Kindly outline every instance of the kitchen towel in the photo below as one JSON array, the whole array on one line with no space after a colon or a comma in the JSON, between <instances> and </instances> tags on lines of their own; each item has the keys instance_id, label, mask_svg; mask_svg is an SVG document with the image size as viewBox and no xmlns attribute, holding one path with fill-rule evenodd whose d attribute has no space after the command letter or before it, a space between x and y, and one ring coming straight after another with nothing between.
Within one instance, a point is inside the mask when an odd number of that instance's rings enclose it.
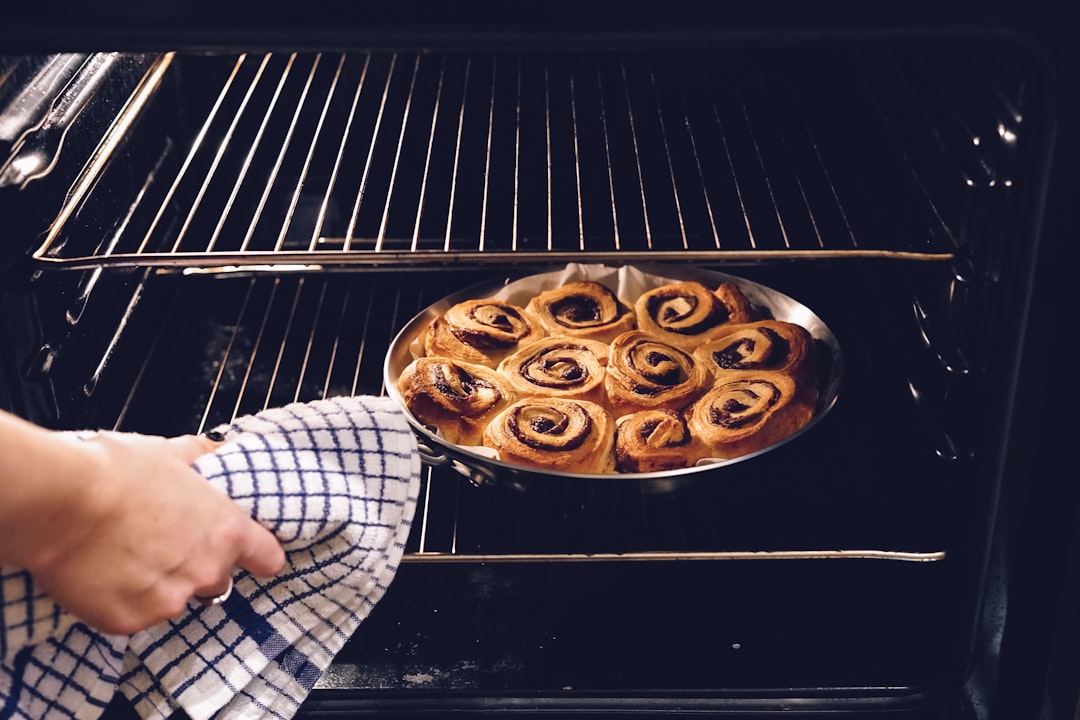
<instances>
[{"instance_id":1,"label":"kitchen towel","mask_svg":"<svg viewBox=\"0 0 1080 720\"><path fill-rule=\"evenodd\" d=\"M260 580L242 571L235 576L233 593L220 605L205 607L193 603L182 617L129 636L103 635L78 622L35 588L31 577L20 569L0 569L0 718L98 718L119 688L142 718L166 718L180 708L193 720L212 718L291 718L330 662L383 595L395 575L407 540L418 496L420 465L415 439L399 407L389 398L348 397L293 404L248 415L216 430L226 437L223 446L196 461L195 468L277 535L286 552L286 568L273 580Z\"/></svg>"}]
</instances>

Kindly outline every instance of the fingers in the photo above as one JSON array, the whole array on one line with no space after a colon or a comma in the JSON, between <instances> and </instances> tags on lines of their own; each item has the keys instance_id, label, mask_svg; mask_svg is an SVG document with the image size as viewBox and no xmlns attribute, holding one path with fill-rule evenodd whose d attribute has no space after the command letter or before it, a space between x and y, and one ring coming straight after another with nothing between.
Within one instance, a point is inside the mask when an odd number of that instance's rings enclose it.
<instances>
[{"instance_id":1,"label":"fingers","mask_svg":"<svg viewBox=\"0 0 1080 720\"><path fill-rule=\"evenodd\" d=\"M276 576L285 565L285 553L279 541L271 532L256 522L252 520L240 555L237 559L237 564L257 577L264 578L270 578Z\"/></svg>"},{"instance_id":2,"label":"fingers","mask_svg":"<svg viewBox=\"0 0 1080 720\"><path fill-rule=\"evenodd\" d=\"M220 604L226 600L233 591L234 570L237 566L257 577L268 579L278 574L286 562L284 551L277 539L272 533L252 519L245 518L242 535L238 539L234 547L238 552L234 565L230 564L228 573L212 583L208 581L196 587L191 598L205 607Z\"/></svg>"},{"instance_id":3,"label":"fingers","mask_svg":"<svg viewBox=\"0 0 1080 720\"><path fill-rule=\"evenodd\" d=\"M237 565L258 577L266 579L274 576L283 568L285 561L284 552L277 540L271 533L255 522L251 520L248 543L243 555L237 559ZM209 607L223 603L232 593L234 580L231 574L226 579L211 586L197 588L192 599L205 607Z\"/></svg>"},{"instance_id":4,"label":"fingers","mask_svg":"<svg viewBox=\"0 0 1080 720\"><path fill-rule=\"evenodd\" d=\"M246 514L245 530L239 542L239 551L235 564L260 578L270 578L276 576L285 565L285 553L278 540L272 533ZM204 436L186 435L169 439L169 443L173 446L183 459L190 464L203 455L214 451L221 445L220 441ZM200 596L207 595L216 596L222 594L209 589L205 592L199 592Z\"/></svg>"},{"instance_id":5,"label":"fingers","mask_svg":"<svg viewBox=\"0 0 1080 720\"><path fill-rule=\"evenodd\" d=\"M195 594L194 599L202 605L206 607L221 604L231 595L233 588L233 580L230 576L227 581L211 591L200 591Z\"/></svg>"}]
</instances>

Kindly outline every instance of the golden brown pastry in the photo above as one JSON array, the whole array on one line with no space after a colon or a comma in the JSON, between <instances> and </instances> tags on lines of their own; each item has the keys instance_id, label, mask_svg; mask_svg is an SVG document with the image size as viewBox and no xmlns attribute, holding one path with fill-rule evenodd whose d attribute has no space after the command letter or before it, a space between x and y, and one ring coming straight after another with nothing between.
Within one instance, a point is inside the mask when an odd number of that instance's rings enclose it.
<instances>
[{"instance_id":1,"label":"golden brown pastry","mask_svg":"<svg viewBox=\"0 0 1080 720\"><path fill-rule=\"evenodd\" d=\"M424 344L427 356L441 356L494 368L507 355L522 345L543 338L547 334L540 323L525 312L523 308L504 301L489 299L471 299L456 304L432 321L427 331Z\"/></svg>"},{"instance_id":2,"label":"golden brown pastry","mask_svg":"<svg viewBox=\"0 0 1080 720\"><path fill-rule=\"evenodd\" d=\"M613 341L605 381L609 406L616 417L643 409L668 408L678 410L690 404L704 392L713 380L709 371L689 353L639 330L634 330L622 334Z\"/></svg>"},{"instance_id":3,"label":"golden brown pastry","mask_svg":"<svg viewBox=\"0 0 1080 720\"><path fill-rule=\"evenodd\" d=\"M522 396L531 395L584 399L603 405L607 399L604 386L605 366L608 360L609 345L595 340L550 336L521 348L504 359L497 369Z\"/></svg>"},{"instance_id":4,"label":"golden brown pastry","mask_svg":"<svg viewBox=\"0 0 1080 720\"><path fill-rule=\"evenodd\" d=\"M617 418L615 446L616 468L621 473L642 473L664 471L690 467L703 458L710 456L710 449L692 434L683 415L670 409L644 410Z\"/></svg>"},{"instance_id":5,"label":"golden brown pastry","mask_svg":"<svg viewBox=\"0 0 1080 720\"><path fill-rule=\"evenodd\" d=\"M483 445L496 450L501 461L559 472L594 474L614 472L614 419L606 409L588 401L546 397L534 397L519 400L504 410L488 425L483 434Z\"/></svg>"},{"instance_id":6,"label":"golden brown pastry","mask_svg":"<svg viewBox=\"0 0 1080 720\"><path fill-rule=\"evenodd\" d=\"M480 445L483 429L496 414L517 399L518 395L509 381L491 368L445 358L423 357L415 360L403 370L398 382L399 391L407 408L423 424L436 427L448 442L463 445Z\"/></svg>"},{"instance_id":7,"label":"golden brown pastry","mask_svg":"<svg viewBox=\"0 0 1080 720\"><path fill-rule=\"evenodd\" d=\"M774 320L764 320L755 322L727 326L714 337L694 351L694 357L716 375L730 370L771 370L791 375L801 382L813 384L813 360L814 340L808 330L794 323Z\"/></svg>"},{"instance_id":8,"label":"golden brown pastry","mask_svg":"<svg viewBox=\"0 0 1080 720\"><path fill-rule=\"evenodd\" d=\"M633 309L605 285L592 281L575 281L562 286L541 292L531 299L525 309L539 320L549 334L592 339L609 343L618 335L635 327L636 321Z\"/></svg>"},{"instance_id":9,"label":"golden brown pastry","mask_svg":"<svg viewBox=\"0 0 1080 720\"><path fill-rule=\"evenodd\" d=\"M768 371L728 372L728 374L698 400L688 412L688 422L691 432L709 447L715 457L734 458L765 448L791 435L808 423L814 413L814 406L806 400L795 379L786 374Z\"/></svg>"},{"instance_id":10,"label":"golden brown pastry","mask_svg":"<svg viewBox=\"0 0 1080 720\"><path fill-rule=\"evenodd\" d=\"M641 294L635 304L635 312L638 329L680 348L691 351L713 336L718 329L727 324L744 323L752 320L753 309L749 300L734 283L723 283L714 291L697 281L684 281L663 285Z\"/></svg>"}]
</instances>

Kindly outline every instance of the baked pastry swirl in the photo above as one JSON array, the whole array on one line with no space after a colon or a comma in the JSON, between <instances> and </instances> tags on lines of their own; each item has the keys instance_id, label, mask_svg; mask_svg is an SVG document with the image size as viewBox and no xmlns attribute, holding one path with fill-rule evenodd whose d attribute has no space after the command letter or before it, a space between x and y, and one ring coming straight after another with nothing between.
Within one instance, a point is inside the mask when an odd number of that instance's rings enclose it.
<instances>
[{"instance_id":1,"label":"baked pastry swirl","mask_svg":"<svg viewBox=\"0 0 1080 720\"><path fill-rule=\"evenodd\" d=\"M491 368L445 358L421 357L410 363L401 373L398 383L398 389L407 408L423 424L436 427L447 441L461 445L480 445L484 427L500 411L519 397L509 380Z\"/></svg>"},{"instance_id":2,"label":"baked pastry swirl","mask_svg":"<svg viewBox=\"0 0 1080 720\"><path fill-rule=\"evenodd\" d=\"M697 438L693 436L683 415L670 409L651 409L637 412L617 418L615 443L616 469L622 473L638 473L666 471L694 466L697 461L710 455L710 450Z\"/></svg>"},{"instance_id":3,"label":"baked pastry swirl","mask_svg":"<svg viewBox=\"0 0 1080 720\"><path fill-rule=\"evenodd\" d=\"M522 396L529 395L584 399L603 404L607 398L604 386L605 366L608 360L609 346L602 342L594 340L550 336L521 348L504 359L496 369Z\"/></svg>"},{"instance_id":4,"label":"baked pastry swirl","mask_svg":"<svg viewBox=\"0 0 1080 720\"><path fill-rule=\"evenodd\" d=\"M457 301L412 338L408 350L424 356L409 363L396 382L403 404L416 421L438 429L443 440L462 446L483 445L505 462L548 471L574 473L667 473L712 459L735 458L767 448L803 428L817 411L821 361L829 360L825 340L816 340L806 328L792 322L772 319L770 296L735 278L719 281L648 279L619 275L619 284L609 286L610 272L599 275L581 273L556 288L548 276L536 284L509 287L497 297Z\"/></svg>"},{"instance_id":5,"label":"baked pastry swirl","mask_svg":"<svg viewBox=\"0 0 1080 720\"><path fill-rule=\"evenodd\" d=\"M533 315L545 328L549 334L592 339L609 343L618 335L637 326L633 309L605 285L594 281L575 281L562 286L541 292L532 298L526 306L526 311Z\"/></svg>"},{"instance_id":6,"label":"baked pastry swirl","mask_svg":"<svg viewBox=\"0 0 1080 720\"><path fill-rule=\"evenodd\" d=\"M807 401L796 380L788 374L771 371L732 372L721 379L689 409L688 424L691 432L710 448L715 457L734 458L765 448L789 436L804 426L812 417L815 406Z\"/></svg>"},{"instance_id":7,"label":"baked pastry swirl","mask_svg":"<svg viewBox=\"0 0 1080 720\"><path fill-rule=\"evenodd\" d=\"M689 353L639 330L633 330L622 334L612 342L605 383L609 406L616 417L649 408L668 408L678 410L690 404L704 392L712 381L709 371Z\"/></svg>"},{"instance_id":8,"label":"baked pastry swirl","mask_svg":"<svg viewBox=\"0 0 1080 720\"><path fill-rule=\"evenodd\" d=\"M814 340L809 331L797 324L775 320L765 320L754 322L727 326L713 338L693 351L695 358L718 376L733 370L771 370L791 375L801 382L812 383L814 370L813 365Z\"/></svg>"},{"instance_id":9,"label":"baked pastry swirl","mask_svg":"<svg viewBox=\"0 0 1080 720\"><path fill-rule=\"evenodd\" d=\"M544 337L547 333L540 324L520 307L507 302L493 299L471 299L456 304L434 319L428 328L424 343L426 355L447 357L494 368L503 358L521 345Z\"/></svg>"},{"instance_id":10,"label":"baked pastry swirl","mask_svg":"<svg viewBox=\"0 0 1080 720\"><path fill-rule=\"evenodd\" d=\"M483 444L497 452L500 460L553 471L592 474L614 472L614 419L604 407L588 401L546 397L532 397L519 400L505 409L490 422L483 434Z\"/></svg>"},{"instance_id":11,"label":"baked pastry swirl","mask_svg":"<svg viewBox=\"0 0 1080 720\"><path fill-rule=\"evenodd\" d=\"M634 304L638 329L683 349L692 350L716 333L717 329L727 324L751 322L753 309L749 300L734 283L722 283L714 292L698 281L684 281L666 284L642 293Z\"/></svg>"}]
</instances>

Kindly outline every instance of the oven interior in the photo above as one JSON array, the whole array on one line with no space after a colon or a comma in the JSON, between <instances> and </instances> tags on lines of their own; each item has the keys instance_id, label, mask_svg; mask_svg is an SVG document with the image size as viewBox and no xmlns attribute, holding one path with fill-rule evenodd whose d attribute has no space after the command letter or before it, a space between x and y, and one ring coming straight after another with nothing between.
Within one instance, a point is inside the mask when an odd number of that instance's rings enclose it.
<instances>
[{"instance_id":1,"label":"oven interior","mask_svg":"<svg viewBox=\"0 0 1080 720\"><path fill-rule=\"evenodd\" d=\"M693 263L757 281L805 303L831 327L845 355L838 405L809 433L761 457L702 475L670 492L649 492L611 478L478 487L449 467L426 467L417 521L399 577L301 709L311 717L398 711L549 711L776 713L889 712L891 717L962 717L979 703L969 689L984 669L973 651L994 623L990 545L1018 384L1016 349L1023 344L1053 111L1042 59L1028 44L995 33L890 34L825 41L796 35L749 43L705 35L676 43L647 38L518 47L499 45L258 51L100 52L5 56L0 64L0 208L5 218L0 316L0 406L55 428L101 427L160 434L197 433L259 409L342 394L383 394L383 358L396 332L426 306L473 283L567 264Z\"/></svg>"}]
</instances>

